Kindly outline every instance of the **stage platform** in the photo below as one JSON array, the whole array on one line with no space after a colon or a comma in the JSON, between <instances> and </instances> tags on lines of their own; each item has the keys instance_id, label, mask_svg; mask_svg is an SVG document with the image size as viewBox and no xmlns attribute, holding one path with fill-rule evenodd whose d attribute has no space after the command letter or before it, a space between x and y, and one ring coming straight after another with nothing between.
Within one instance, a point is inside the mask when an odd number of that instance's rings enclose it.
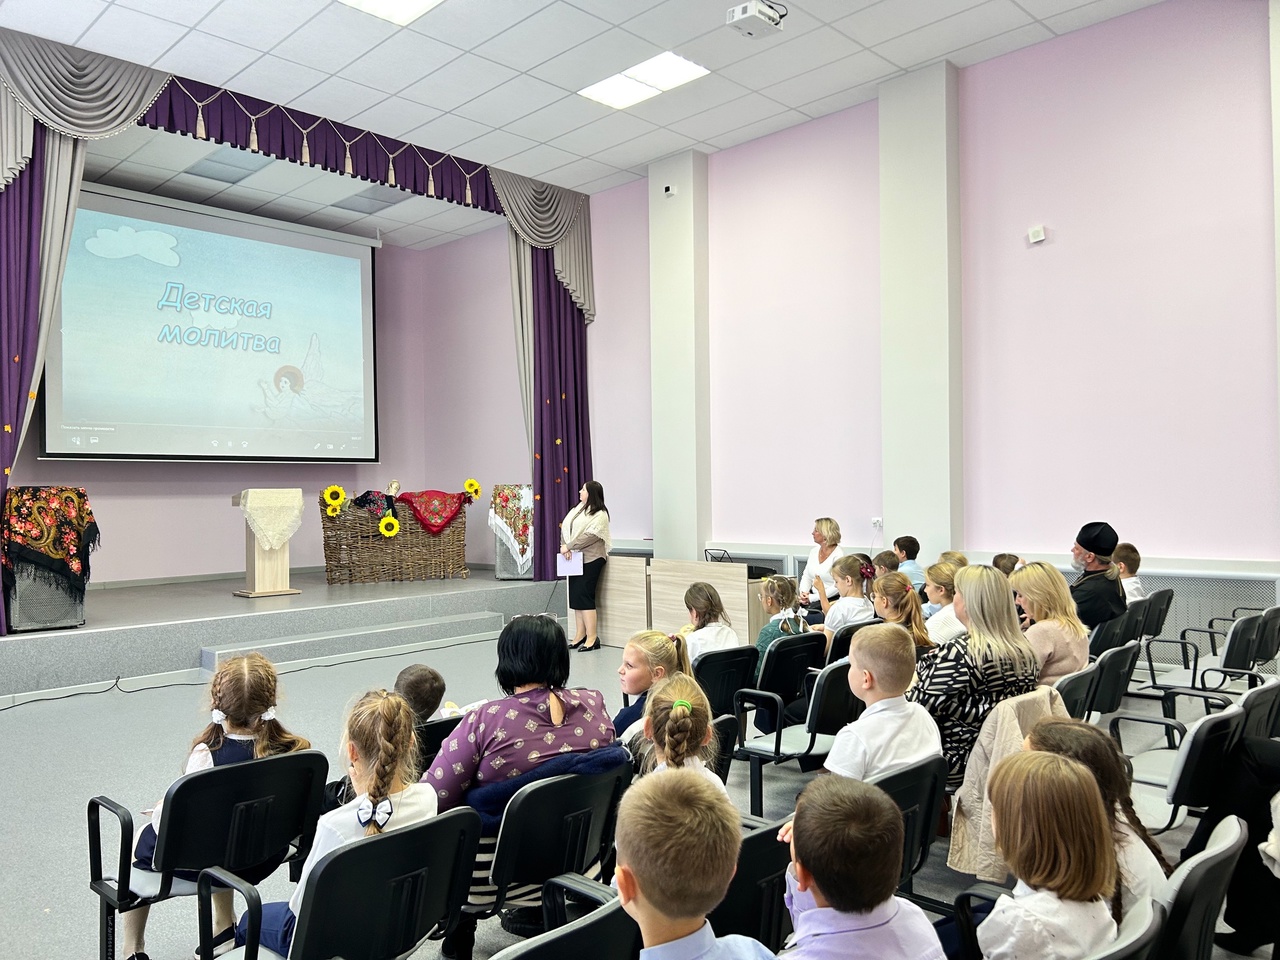
<instances>
[{"instance_id":1,"label":"stage platform","mask_svg":"<svg viewBox=\"0 0 1280 960\"><path fill-rule=\"evenodd\" d=\"M233 596L232 591L243 587L244 577L90 589L85 596L85 626L72 629L16 633L0 638L0 706L30 698L128 680L133 684L189 679L211 669L218 659L248 649L260 650L278 664L352 657L368 651L408 652L438 644L493 639L513 614L550 612L565 617L567 602L564 582L496 581L491 571L481 570L464 579L328 586L323 571L293 573L292 582L301 594L251 599Z\"/></svg>"}]
</instances>

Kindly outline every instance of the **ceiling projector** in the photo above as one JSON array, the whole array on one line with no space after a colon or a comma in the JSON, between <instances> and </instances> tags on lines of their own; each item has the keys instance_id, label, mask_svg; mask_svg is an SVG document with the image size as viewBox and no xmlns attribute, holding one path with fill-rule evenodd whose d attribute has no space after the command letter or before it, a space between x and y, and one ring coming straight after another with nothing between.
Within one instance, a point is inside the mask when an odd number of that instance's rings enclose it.
<instances>
[{"instance_id":1,"label":"ceiling projector","mask_svg":"<svg viewBox=\"0 0 1280 960\"><path fill-rule=\"evenodd\" d=\"M728 9L726 16L726 24L746 37L754 38L774 34L783 30L782 15L772 6L763 0L745 0Z\"/></svg>"}]
</instances>

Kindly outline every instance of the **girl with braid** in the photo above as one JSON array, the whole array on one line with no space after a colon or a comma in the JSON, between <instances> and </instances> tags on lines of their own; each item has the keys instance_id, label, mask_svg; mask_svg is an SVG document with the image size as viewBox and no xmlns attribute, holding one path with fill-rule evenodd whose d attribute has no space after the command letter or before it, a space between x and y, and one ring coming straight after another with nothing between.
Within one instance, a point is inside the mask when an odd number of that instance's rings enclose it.
<instances>
[{"instance_id":1,"label":"girl with braid","mask_svg":"<svg viewBox=\"0 0 1280 960\"><path fill-rule=\"evenodd\" d=\"M417 782L417 751L414 733L415 715L402 696L382 690L369 691L358 700L348 715L342 749L349 762L348 772L357 795L354 800L320 817L312 847L305 863L291 900L262 905L261 945L284 957L288 955L307 878L318 861L325 855L359 839L422 822L437 814L437 793L431 785ZM237 946L245 944L248 915L242 917L236 932Z\"/></svg>"},{"instance_id":2,"label":"girl with braid","mask_svg":"<svg viewBox=\"0 0 1280 960\"><path fill-rule=\"evenodd\" d=\"M682 672L653 685L649 693L644 724L645 735L652 743L652 773L658 773L670 769L690 769L700 773L727 795L727 790L717 774L707 764L715 755L718 746L731 750L731 745L714 745L711 709L704 692L693 678Z\"/></svg>"},{"instance_id":3,"label":"girl with braid","mask_svg":"<svg viewBox=\"0 0 1280 960\"><path fill-rule=\"evenodd\" d=\"M214 767L310 748L309 741L289 733L276 718L278 683L274 666L258 652L221 661L210 683L210 722L193 741L182 771L184 775ZM144 906L122 914L124 956L129 960L150 960L145 952L145 929L150 907ZM139 831L135 846L134 870L151 870L164 803L156 802L148 823ZM214 928L221 931L215 938L215 944L227 944L232 938L234 920L232 890L219 890L213 894ZM254 868L240 871L243 878L252 883L261 883L278 867L289 851L285 848ZM177 875L195 882L197 875L179 871Z\"/></svg>"},{"instance_id":4,"label":"girl with braid","mask_svg":"<svg viewBox=\"0 0 1280 960\"><path fill-rule=\"evenodd\" d=\"M1030 750L1060 754L1080 762L1092 772L1100 789L1114 840L1118 870L1118 882L1111 903L1113 918L1118 923L1122 918L1122 913L1142 898L1159 897L1172 868L1160 847L1140 821L1133 806L1130 794L1130 781L1124 758L1114 740L1099 728L1080 720L1046 717L1034 725L1023 746Z\"/></svg>"}]
</instances>

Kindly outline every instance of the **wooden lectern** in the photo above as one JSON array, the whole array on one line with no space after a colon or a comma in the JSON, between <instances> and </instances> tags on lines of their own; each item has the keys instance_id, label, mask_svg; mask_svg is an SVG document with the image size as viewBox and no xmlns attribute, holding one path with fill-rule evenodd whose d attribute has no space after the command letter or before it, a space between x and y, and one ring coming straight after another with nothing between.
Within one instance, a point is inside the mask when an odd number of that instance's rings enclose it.
<instances>
[{"instance_id":1,"label":"wooden lectern","mask_svg":"<svg viewBox=\"0 0 1280 960\"><path fill-rule=\"evenodd\" d=\"M264 548L246 519L246 588L232 592L234 596L253 598L284 595L301 594L300 590L290 588L289 544L287 539L276 549ZM245 496L251 492L247 490L234 495L231 500L233 506L240 507Z\"/></svg>"}]
</instances>

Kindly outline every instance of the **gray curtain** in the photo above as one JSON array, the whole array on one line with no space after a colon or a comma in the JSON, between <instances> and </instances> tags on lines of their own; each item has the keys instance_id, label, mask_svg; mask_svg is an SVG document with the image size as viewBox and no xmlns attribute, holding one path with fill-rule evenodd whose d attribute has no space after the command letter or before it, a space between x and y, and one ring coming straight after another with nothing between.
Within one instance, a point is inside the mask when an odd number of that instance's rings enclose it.
<instances>
[{"instance_id":1,"label":"gray curtain","mask_svg":"<svg viewBox=\"0 0 1280 960\"><path fill-rule=\"evenodd\" d=\"M565 287L589 324L596 318L592 269L589 196L490 167L489 173L508 221L513 305L520 383L527 438L531 454L534 448L533 399L534 334L533 326L532 247L553 250L556 276Z\"/></svg>"}]
</instances>

